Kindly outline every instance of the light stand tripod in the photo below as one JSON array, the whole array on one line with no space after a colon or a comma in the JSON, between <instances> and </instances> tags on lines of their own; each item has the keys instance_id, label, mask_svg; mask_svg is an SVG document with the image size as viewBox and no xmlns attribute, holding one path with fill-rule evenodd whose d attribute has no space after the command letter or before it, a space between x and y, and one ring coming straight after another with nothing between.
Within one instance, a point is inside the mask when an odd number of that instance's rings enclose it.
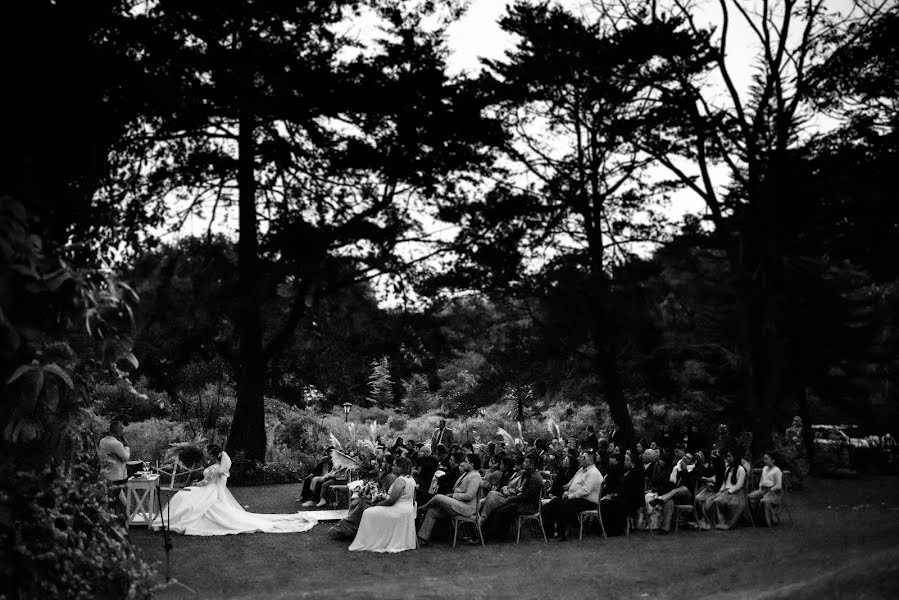
<instances>
[{"instance_id":1,"label":"light stand tripod","mask_svg":"<svg viewBox=\"0 0 899 600\"><path fill-rule=\"evenodd\" d=\"M161 492L165 489L166 492L179 491L169 488L157 487L157 502L159 510L159 515L164 542L163 547L165 551L165 584L161 585L161 589L172 585L176 585L196 595L198 593L188 586L171 577L170 556L170 552L173 547L168 526L170 519L163 516L161 500ZM168 517L170 517L170 513L171 495L167 503Z\"/></svg>"}]
</instances>

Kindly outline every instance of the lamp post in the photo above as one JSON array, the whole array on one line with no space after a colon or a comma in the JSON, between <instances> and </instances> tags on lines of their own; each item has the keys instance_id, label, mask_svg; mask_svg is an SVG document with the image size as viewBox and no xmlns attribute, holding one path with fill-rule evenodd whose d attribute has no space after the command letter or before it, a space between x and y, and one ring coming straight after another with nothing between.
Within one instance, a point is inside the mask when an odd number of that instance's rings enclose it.
<instances>
[{"instance_id":1,"label":"lamp post","mask_svg":"<svg viewBox=\"0 0 899 600\"><path fill-rule=\"evenodd\" d=\"M348 417L350 409L352 405L351 403L347 402L346 402L342 405L344 410L345 416L345 423L348 422Z\"/></svg>"}]
</instances>

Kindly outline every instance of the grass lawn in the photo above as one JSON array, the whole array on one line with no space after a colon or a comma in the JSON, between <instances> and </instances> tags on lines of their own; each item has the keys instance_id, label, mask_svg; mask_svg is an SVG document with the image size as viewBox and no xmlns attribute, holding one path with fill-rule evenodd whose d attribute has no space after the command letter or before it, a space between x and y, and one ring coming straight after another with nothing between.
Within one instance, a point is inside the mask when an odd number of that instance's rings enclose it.
<instances>
[{"instance_id":1,"label":"grass lawn","mask_svg":"<svg viewBox=\"0 0 899 600\"><path fill-rule=\"evenodd\" d=\"M393 555L347 552L347 543L329 540L326 522L302 534L254 534L208 538L173 535L172 575L206 598L490 598L563 598L689 599L702 598L899 598L899 477L872 477L858 480L808 480L805 489L789 496L796 524L773 529L744 527L731 531L698 532L682 529L678 535L652 536L645 532L604 540L596 532L581 542L545 543L523 532L520 546L512 542L455 548L436 540L426 548ZM254 512L294 512L299 485L231 489L237 499ZM134 527L130 535L143 558L163 569L162 535ZM195 598L173 587L159 592L158 598Z\"/></svg>"}]
</instances>

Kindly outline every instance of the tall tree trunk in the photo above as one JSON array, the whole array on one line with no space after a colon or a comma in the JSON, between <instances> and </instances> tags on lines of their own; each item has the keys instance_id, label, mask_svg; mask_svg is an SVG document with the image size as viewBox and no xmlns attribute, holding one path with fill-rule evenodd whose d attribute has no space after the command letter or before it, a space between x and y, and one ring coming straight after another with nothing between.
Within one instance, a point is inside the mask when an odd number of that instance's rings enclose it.
<instances>
[{"instance_id":1,"label":"tall tree trunk","mask_svg":"<svg viewBox=\"0 0 899 600\"><path fill-rule=\"evenodd\" d=\"M628 449L635 449L636 437L619 371L617 347L613 328L608 317L609 283L604 267L604 245L602 240L601 215L601 200L600 207L594 207L592 214L585 215L590 260L591 280L591 291L593 302L591 332L597 353L595 362L603 383L605 398L612 419Z\"/></svg>"},{"instance_id":2,"label":"tall tree trunk","mask_svg":"<svg viewBox=\"0 0 899 600\"><path fill-rule=\"evenodd\" d=\"M757 457L770 448L777 406L783 394L782 362L783 348L778 320L781 315L778 304L781 287L782 259L778 253L776 241L777 231L768 221L771 217L764 210L752 207L753 214L749 215L736 245L730 246L732 267L737 276L740 326L741 366L741 395L752 438L751 448L744 448ZM756 202L763 205L767 200Z\"/></svg>"},{"instance_id":3,"label":"tall tree trunk","mask_svg":"<svg viewBox=\"0 0 899 600\"><path fill-rule=\"evenodd\" d=\"M242 450L246 458L264 460L267 439L264 424L264 391L265 360L263 356L261 306L258 272L259 259L258 248L254 165L255 161L254 116L245 96L239 114L238 161L239 214L238 270L239 274L238 330L239 338L239 372L237 386L237 403L227 445L228 454L235 455Z\"/></svg>"}]
</instances>

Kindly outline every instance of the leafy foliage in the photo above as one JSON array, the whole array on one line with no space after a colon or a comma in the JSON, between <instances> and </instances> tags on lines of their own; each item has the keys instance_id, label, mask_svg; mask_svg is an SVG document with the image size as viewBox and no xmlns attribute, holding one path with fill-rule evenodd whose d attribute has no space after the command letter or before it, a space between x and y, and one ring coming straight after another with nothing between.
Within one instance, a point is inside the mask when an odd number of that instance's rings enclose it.
<instances>
[{"instance_id":1,"label":"leafy foliage","mask_svg":"<svg viewBox=\"0 0 899 600\"><path fill-rule=\"evenodd\" d=\"M134 599L151 597L151 572L145 563L137 558L117 517L108 506L106 484L97 479L98 465L84 456L70 470L48 465L37 471L9 472L11 467L5 465L3 476L13 482L12 487L5 490L12 501L5 504L12 507L12 528L0 528L0 542L9 550L8 561L4 561L1 591L11 597L35 598L44 597Z\"/></svg>"}]
</instances>

